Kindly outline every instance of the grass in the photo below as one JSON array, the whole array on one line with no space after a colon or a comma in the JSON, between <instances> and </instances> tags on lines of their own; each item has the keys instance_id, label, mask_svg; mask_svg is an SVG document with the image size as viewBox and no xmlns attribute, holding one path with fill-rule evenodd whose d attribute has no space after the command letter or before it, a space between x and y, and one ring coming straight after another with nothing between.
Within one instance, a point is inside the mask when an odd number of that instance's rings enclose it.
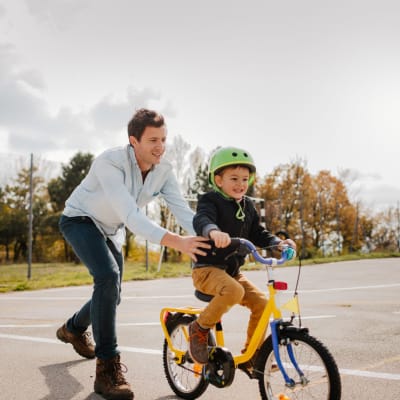
<instances>
[{"instance_id":1,"label":"grass","mask_svg":"<svg viewBox=\"0 0 400 400\"><path fill-rule=\"evenodd\" d=\"M16 291L33 290L71 286L75 286L92 284L92 279L86 267L82 264L54 263L41 264L32 264L31 273L31 279L27 278L28 269L27 264L22 264L0 265L0 293ZM159 272L156 264L150 264L147 271L144 263L131 262L129 261L125 263L123 281L140 280L147 280L161 278L191 276L191 270L189 262L179 263L163 263ZM307 265L364 259L372 259L394 257L400 257L400 253L373 253L366 255L359 255L355 254L337 257L315 258L314 259L302 260L302 265ZM242 268L245 270L255 270L263 268L260 264L255 264L249 263ZM288 266L298 265L298 259L288 263Z\"/></svg>"},{"instance_id":2,"label":"grass","mask_svg":"<svg viewBox=\"0 0 400 400\"><path fill-rule=\"evenodd\" d=\"M0 265L0 293L15 291L32 290L92 284L92 279L86 267L82 264L62 263L50 263L44 264L38 263L31 266L31 278L27 279L28 271L27 264L22 264ZM191 271L189 263L163 263L159 272L157 272L157 265L150 265L147 271L145 264L125 262L123 281L138 280L147 280L152 279L185 276L190 276Z\"/></svg>"}]
</instances>

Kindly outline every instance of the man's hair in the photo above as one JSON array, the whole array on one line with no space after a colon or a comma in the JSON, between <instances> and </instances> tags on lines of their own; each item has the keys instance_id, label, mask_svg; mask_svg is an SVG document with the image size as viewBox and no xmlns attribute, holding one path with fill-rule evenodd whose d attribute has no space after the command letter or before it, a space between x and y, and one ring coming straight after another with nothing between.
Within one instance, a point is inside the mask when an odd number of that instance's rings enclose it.
<instances>
[{"instance_id":1,"label":"man's hair","mask_svg":"<svg viewBox=\"0 0 400 400\"><path fill-rule=\"evenodd\" d=\"M144 131L147 126L156 127L160 127L164 125L164 117L160 114L155 111L143 108L138 110L137 110L128 124L128 136L134 136L140 142L142 135Z\"/></svg>"}]
</instances>

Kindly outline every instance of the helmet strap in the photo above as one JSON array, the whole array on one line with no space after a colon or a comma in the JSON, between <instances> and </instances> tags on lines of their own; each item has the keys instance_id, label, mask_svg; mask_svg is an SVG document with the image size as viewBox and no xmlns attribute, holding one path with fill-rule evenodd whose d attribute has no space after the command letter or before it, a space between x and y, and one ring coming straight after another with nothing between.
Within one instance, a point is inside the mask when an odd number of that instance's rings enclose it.
<instances>
[{"instance_id":1,"label":"helmet strap","mask_svg":"<svg viewBox=\"0 0 400 400\"><path fill-rule=\"evenodd\" d=\"M242 221L244 221L245 217L245 213L240 203L240 201L236 201L237 205L238 205L238 209L235 216L236 218Z\"/></svg>"}]
</instances>

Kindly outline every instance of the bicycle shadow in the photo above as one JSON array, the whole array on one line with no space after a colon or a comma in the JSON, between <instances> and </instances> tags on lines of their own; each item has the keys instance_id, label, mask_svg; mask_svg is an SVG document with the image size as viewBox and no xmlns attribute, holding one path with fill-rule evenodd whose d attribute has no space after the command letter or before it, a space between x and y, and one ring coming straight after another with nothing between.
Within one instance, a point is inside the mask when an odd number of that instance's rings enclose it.
<instances>
[{"instance_id":1,"label":"bicycle shadow","mask_svg":"<svg viewBox=\"0 0 400 400\"><path fill-rule=\"evenodd\" d=\"M71 375L70 370L77 365L83 362L87 362L89 360L82 359L78 360L70 361L57 364L53 364L40 367L39 369L45 378L45 383L49 390L48 394L39 400L52 400L56 399L61 400L69 400L73 398L85 388L75 377ZM94 393L92 393L84 400L98 400L102 398Z\"/></svg>"}]
</instances>

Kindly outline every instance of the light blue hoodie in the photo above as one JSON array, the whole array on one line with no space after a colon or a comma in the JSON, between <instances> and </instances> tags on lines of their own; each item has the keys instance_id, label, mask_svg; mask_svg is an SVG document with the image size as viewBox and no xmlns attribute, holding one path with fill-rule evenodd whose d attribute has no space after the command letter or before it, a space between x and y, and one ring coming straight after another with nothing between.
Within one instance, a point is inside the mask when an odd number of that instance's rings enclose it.
<instances>
[{"instance_id":1,"label":"light blue hoodie","mask_svg":"<svg viewBox=\"0 0 400 400\"><path fill-rule=\"evenodd\" d=\"M178 222L189 234L194 235L192 223L194 213L190 208L182 195L171 164L165 160L154 166L148 174L143 184L141 172L136 160L134 149L129 145L123 147L112 148L99 155L94 161L87 175L75 189L67 200L63 214L69 217L87 216L92 219L100 231L114 243L120 251L125 240L125 226L133 233L157 244L168 231L149 219L141 209L150 202L159 196L164 199Z\"/></svg>"}]
</instances>

